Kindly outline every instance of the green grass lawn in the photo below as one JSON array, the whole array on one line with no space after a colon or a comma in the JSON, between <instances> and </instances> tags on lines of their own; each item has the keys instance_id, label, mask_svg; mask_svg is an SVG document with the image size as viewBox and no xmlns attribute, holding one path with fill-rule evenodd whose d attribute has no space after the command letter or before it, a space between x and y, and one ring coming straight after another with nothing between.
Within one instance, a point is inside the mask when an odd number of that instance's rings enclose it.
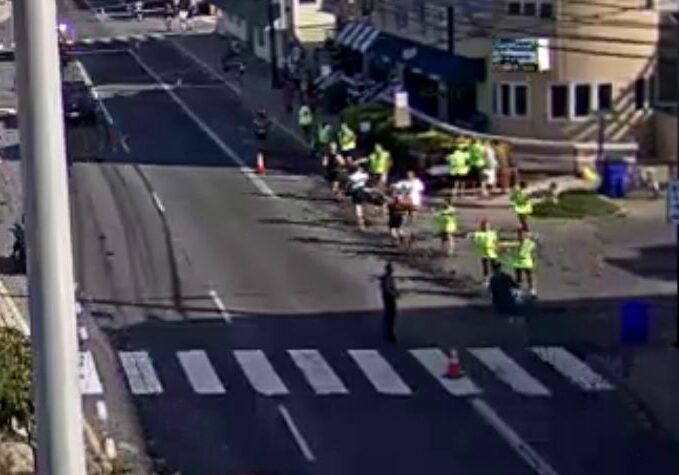
<instances>
[{"instance_id":1,"label":"green grass lawn","mask_svg":"<svg viewBox=\"0 0 679 475\"><path fill-rule=\"evenodd\" d=\"M597 217L608 216L617 213L620 208L615 204L603 198L593 191L578 190L564 192L560 195L557 203L552 203L546 200L539 202L534 205L534 216L540 218L566 218L577 219L585 217Z\"/></svg>"}]
</instances>

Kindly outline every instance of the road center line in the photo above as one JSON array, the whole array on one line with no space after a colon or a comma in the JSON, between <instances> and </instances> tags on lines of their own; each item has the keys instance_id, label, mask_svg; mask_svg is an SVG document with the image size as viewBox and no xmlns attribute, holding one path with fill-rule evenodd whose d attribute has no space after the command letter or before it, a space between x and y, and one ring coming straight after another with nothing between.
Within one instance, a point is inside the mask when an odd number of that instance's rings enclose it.
<instances>
[{"instance_id":1,"label":"road center line","mask_svg":"<svg viewBox=\"0 0 679 475\"><path fill-rule=\"evenodd\" d=\"M308 462L313 462L316 460L314 455L306 441L299 430L286 407L281 404L278 405L278 410L302 453Z\"/></svg>"},{"instance_id":2,"label":"road center line","mask_svg":"<svg viewBox=\"0 0 679 475\"><path fill-rule=\"evenodd\" d=\"M232 319L230 314L227 310L223 302L216 291L212 289L208 292L213 302L219 311L220 314L224 319L227 323L231 323Z\"/></svg>"},{"instance_id":3,"label":"road center line","mask_svg":"<svg viewBox=\"0 0 679 475\"><path fill-rule=\"evenodd\" d=\"M142 60L136 52L130 49L128 52L142 68L145 72L155 80L175 102L217 146L226 155L237 165L239 166L240 170L253 184L262 194L275 199L280 199L268 185L256 174L252 168L247 166L243 160L227 145L223 141L176 93L171 86L163 82L161 77L150 67Z\"/></svg>"},{"instance_id":4,"label":"road center line","mask_svg":"<svg viewBox=\"0 0 679 475\"><path fill-rule=\"evenodd\" d=\"M521 458L539 475L558 475L558 473L500 417L485 401L479 398L473 398L468 401L477 414L502 437Z\"/></svg>"},{"instance_id":5,"label":"road center line","mask_svg":"<svg viewBox=\"0 0 679 475\"><path fill-rule=\"evenodd\" d=\"M156 191L152 192L152 198L157 209L161 214L165 214L165 208L160 198L156 192L154 192Z\"/></svg>"}]
</instances>

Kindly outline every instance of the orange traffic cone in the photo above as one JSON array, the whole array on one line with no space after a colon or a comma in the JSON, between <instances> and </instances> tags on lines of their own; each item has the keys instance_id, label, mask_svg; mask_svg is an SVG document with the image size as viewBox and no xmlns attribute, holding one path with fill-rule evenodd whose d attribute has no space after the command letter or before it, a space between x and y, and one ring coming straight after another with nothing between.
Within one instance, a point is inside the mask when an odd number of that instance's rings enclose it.
<instances>
[{"instance_id":1,"label":"orange traffic cone","mask_svg":"<svg viewBox=\"0 0 679 475\"><path fill-rule=\"evenodd\" d=\"M264 157L263 153L260 150L257 154L256 169L256 173L259 175L264 175L266 172Z\"/></svg>"},{"instance_id":2,"label":"orange traffic cone","mask_svg":"<svg viewBox=\"0 0 679 475\"><path fill-rule=\"evenodd\" d=\"M451 379L456 379L464 376L464 372L461 366L457 350L451 348L448 364L444 376Z\"/></svg>"}]
</instances>

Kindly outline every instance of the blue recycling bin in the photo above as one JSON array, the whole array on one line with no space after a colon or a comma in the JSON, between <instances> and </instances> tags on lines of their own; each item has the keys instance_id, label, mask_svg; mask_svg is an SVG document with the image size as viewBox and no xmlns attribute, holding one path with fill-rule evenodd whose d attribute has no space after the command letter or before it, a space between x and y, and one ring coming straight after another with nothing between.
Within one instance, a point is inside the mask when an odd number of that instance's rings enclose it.
<instances>
[{"instance_id":1,"label":"blue recycling bin","mask_svg":"<svg viewBox=\"0 0 679 475\"><path fill-rule=\"evenodd\" d=\"M624 160L605 160L600 163L599 169L601 178L601 183L599 189L599 193L612 198L624 198L627 194L629 188L632 164Z\"/></svg>"},{"instance_id":2,"label":"blue recycling bin","mask_svg":"<svg viewBox=\"0 0 679 475\"><path fill-rule=\"evenodd\" d=\"M643 301L634 300L626 302L621 308L620 339L622 344L644 344L648 342L649 334L649 319L648 304Z\"/></svg>"}]
</instances>

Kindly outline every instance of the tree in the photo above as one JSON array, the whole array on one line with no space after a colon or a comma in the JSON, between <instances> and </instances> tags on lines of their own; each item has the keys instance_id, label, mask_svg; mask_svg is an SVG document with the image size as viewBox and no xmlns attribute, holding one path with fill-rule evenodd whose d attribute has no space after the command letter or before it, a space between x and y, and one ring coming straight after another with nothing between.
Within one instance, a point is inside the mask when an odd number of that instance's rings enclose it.
<instances>
[{"instance_id":1,"label":"tree","mask_svg":"<svg viewBox=\"0 0 679 475\"><path fill-rule=\"evenodd\" d=\"M35 452L36 445L35 436L35 416L31 390L32 386L32 366L30 340L16 328L0 328L0 430L6 433L11 433L31 445Z\"/></svg>"}]
</instances>

